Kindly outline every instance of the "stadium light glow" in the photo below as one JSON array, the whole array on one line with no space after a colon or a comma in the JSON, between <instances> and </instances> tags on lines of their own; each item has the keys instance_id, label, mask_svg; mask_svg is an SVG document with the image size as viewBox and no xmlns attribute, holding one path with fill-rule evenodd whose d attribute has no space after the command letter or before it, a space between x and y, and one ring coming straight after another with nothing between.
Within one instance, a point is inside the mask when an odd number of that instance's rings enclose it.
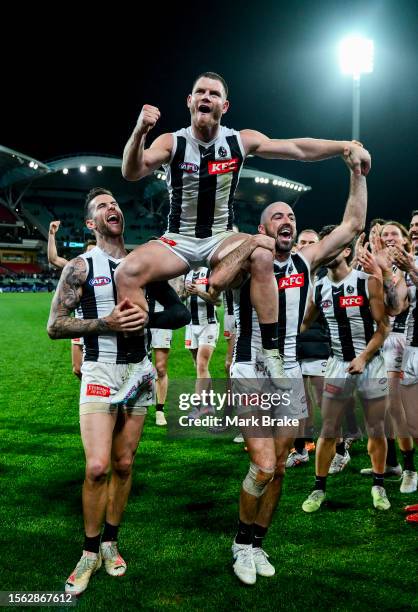
<instances>
[{"instance_id":1,"label":"stadium light glow","mask_svg":"<svg viewBox=\"0 0 418 612\"><path fill-rule=\"evenodd\" d=\"M85 165L81 165L79 170L80 170L81 173L86 173L87 171L87 167Z\"/></svg>"},{"instance_id":2,"label":"stadium light glow","mask_svg":"<svg viewBox=\"0 0 418 612\"><path fill-rule=\"evenodd\" d=\"M340 67L343 74L349 74L358 79L361 74L373 72L374 50L374 45L373 40L355 35L347 37L340 42L339 49L339 53Z\"/></svg>"},{"instance_id":3,"label":"stadium light glow","mask_svg":"<svg viewBox=\"0 0 418 612\"><path fill-rule=\"evenodd\" d=\"M97 166L97 171L100 172L104 169L103 168L102 165L98 165L100 166Z\"/></svg>"},{"instance_id":4,"label":"stadium light glow","mask_svg":"<svg viewBox=\"0 0 418 612\"><path fill-rule=\"evenodd\" d=\"M339 46L339 53L340 67L343 74L348 74L352 75L353 82L352 111L352 140L360 140L360 74L372 73L374 61L374 45L373 40L359 36L358 35L349 36L342 40Z\"/></svg>"},{"instance_id":5,"label":"stadium light glow","mask_svg":"<svg viewBox=\"0 0 418 612\"><path fill-rule=\"evenodd\" d=\"M38 169L39 165L36 163L34 163L33 167L35 170Z\"/></svg>"},{"instance_id":6,"label":"stadium light glow","mask_svg":"<svg viewBox=\"0 0 418 612\"><path fill-rule=\"evenodd\" d=\"M255 179L254 179L256 183L259 183L260 180L259 177L255 177Z\"/></svg>"},{"instance_id":7,"label":"stadium light glow","mask_svg":"<svg viewBox=\"0 0 418 612\"><path fill-rule=\"evenodd\" d=\"M29 163L29 167L33 168L34 166L34 162L32 161L30 162Z\"/></svg>"},{"instance_id":8,"label":"stadium light glow","mask_svg":"<svg viewBox=\"0 0 418 612\"><path fill-rule=\"evenodd\" d=\"M67 175L69 171L68 168L63 168L62 172L63 172L64 175Z\"/></svg>"}]
</instances>

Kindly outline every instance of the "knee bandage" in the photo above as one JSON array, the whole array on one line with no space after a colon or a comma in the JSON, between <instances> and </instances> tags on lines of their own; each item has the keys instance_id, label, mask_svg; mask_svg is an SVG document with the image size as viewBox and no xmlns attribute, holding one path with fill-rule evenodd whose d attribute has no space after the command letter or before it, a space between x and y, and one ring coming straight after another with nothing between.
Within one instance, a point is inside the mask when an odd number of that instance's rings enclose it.
<instances>
[{"instance_id":1,"label":"knee bandage","mask_svg":"<svg viewBox=\"0 0 418 612\"><path fill-rule=\"evenodd\" d=\"M243 489L248 493L258 498L262 496L266 489L269 483L273 479L275 468L261 468L257 465L251 462L249 470L243 482Z\"/></svg>"}]
</instances>

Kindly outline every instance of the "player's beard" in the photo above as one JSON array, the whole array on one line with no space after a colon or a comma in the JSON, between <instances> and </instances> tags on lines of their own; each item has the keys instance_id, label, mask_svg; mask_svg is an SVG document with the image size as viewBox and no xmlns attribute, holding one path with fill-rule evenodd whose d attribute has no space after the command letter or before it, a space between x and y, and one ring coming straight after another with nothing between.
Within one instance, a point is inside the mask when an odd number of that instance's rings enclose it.
<instances>
[{"instance_id":1,"label":"player's beard","mask_svg":"<svg viewBox=\"0 0 418 612\"><path fill-rule=\"evenodd\" d=\"M279 236L276 239L276 252L285 254L291 252L293 247L295 243L295 239L293 238L288 241L289 242L282 243L282 242Z\"/></svg>"}]
</instances>

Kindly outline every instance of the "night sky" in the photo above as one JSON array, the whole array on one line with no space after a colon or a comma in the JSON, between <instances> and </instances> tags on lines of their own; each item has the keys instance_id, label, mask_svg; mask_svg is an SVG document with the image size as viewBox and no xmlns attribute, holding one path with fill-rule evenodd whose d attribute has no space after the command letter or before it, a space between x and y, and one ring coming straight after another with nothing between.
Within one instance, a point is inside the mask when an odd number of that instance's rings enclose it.
<instances>
[{"instance_id":1,"label":"night sky","mask_svg":"<svg viewBox=\"0 0 418 612\"><path fill-rule=\"evenodd\" d=\"M409 221L409 212L418 206L418 181L417 177L418 141L417 101L418 89L418 2L410 0L353 2L289 1L285 2L256 2L247 8L241 2L177 3L168 12L161 3L154 3L154 9L143 13L139 3L116 14L103 8L92 16L79 7L60 4L60 12L44 14L38 6L31 11L22 7L15 26L12 18L3 45L0 144L34 156L42 161L68 153L93 152L120 155L143 103L159 106L163 117L151 134L151 139L166 131L174 131L190 122L185 100L195 76L205 70L220 72L229 83L231 107L223 122L230 127L257 129L270 136L284 138L308 136L335 139L351 139L351 77L340 74L337 56L338 40L354 31L375 40L375 66L373 74L364 76L361 86L361 139L374 157L369 182L369 217L380 216ZM313 191L297 203L298 228L338 221L347 195L348 173L339 159L314 164L253 159L250 165L312 185Z\"/></svg>"}]
</instances>

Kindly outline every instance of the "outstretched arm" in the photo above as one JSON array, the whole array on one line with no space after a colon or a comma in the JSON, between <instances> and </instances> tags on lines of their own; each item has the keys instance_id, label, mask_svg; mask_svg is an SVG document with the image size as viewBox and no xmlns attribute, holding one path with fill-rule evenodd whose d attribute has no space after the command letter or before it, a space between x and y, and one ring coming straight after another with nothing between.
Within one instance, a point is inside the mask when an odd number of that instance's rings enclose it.
<instances>
[{"instance_id":1,"label":"outstretched arm","mask_svg":"<svg viewBox=\"0 0 418 612\"><path fill-rule=\"evenodd\" d=\"M325 262L330 260L337 256L346 246L350 244L357 234L363 230L365 223L367 208L367 189L366 178L361 175L357 175L350 171L350 190L342 222L329 234L320 241L312 245L306 246L303 251L304 256L310 261L312 270L315 270Z\"/></svg>"},{"instance_id":2,"label":"outstretched arm","mask_svg":"<svg viewBox=\"0 0 418 612\"><path fill-rule=\"evenodd\" d=\"M145 143L147 134L156 124L160 116L158 108L148 105L144 105L142 109L136 125L124 149L122 165L122 173L125 179L132 181L138 180L150 174L162 165L170 160L171 152L173 144L173 138L171 134L163 134L156 139L148 149L145 149Z\"/></svg>"},{"instance_id":3,"label":"outstretched arm","mask_svg":"<svg viewBox=\"0 0 418 612\"><path fill-rule=\"evenodd\" d=\"M75 258L66 265L63 271L51 305L50 314L47 327L48 334L51 339L75 338L92 334L110 334L120 331L136 331L143 328L144 320L144 315L140 308L127 299L118 304L108 316L97 319L80 319L70 316L81 302L82 288L87 276L87 267L83 258Z\"/></svg>"},{"instance_id":4,"label":"outstretched arm","mask_svg":"<svg viewBox=\"0 0 418 612\"><path fill-rule=\"evenodd\" d=\"M261 133L253 130L241 130L241 137L246 153L269 159L284 159L304 161L318 161L338 156L344 156L349 166L356 175L367 175L370 170L371 164L370 156L367 150L363 148L361 144L356 141L336 141L308 138L290 139L286 140L272 139Z\"/></svg>"},{"instance_id":5,"label":"outstretched arm","mask_svg":"<svg viewBox=\"0 0 418 612\"><path fill-rule=\"evenodd\" d=\"M48 243L47 250L48 262L56 267L60 269L64 268L68 262L65 258L58 256L55 235L58 230L60 225L60 221L59 220L55 221L52 221L49 226Z\"/></svg>"}]
</instances>

